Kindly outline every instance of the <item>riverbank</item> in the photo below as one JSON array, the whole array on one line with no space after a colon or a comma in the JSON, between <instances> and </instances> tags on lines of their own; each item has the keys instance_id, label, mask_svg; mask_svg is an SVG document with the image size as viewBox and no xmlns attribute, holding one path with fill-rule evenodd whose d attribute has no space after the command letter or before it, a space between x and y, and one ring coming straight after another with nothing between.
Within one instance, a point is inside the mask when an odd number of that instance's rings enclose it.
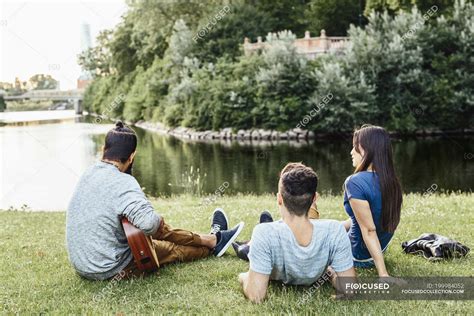
<instances>
[{"instance_id":1,"label":"riverbank","mask_svg":"<svg viewBox=\"0 0 474 316\"><path fill-rule=\"evenodd\" d=\"M0 258L0 313L110 314L175 313L204 314L314 314L368 314L377 315L386 313L419 315L474 314L473 301L410 301L337 301L331 298L332 288L326 285L312 293L312 297L303 304L301 298L308 293L308 288L298 287L286 287L276 284L270 284L268 299L261 305L251 304L243 298L237 279L237 274L248 269L248 263L237 259L231 249L223 258L211 258L191 263L172 265L161 268L158 276L116 283L106 282L92 282L79 278L69 265L65 245L65 213L28 212L2 211L3 227L0 231L0 249L3 254ZM420 257L403 254L400 243L426 232L434 232L454 238L472 248L474 237L474 214L471 210L474 200L474 194L409 194L404 196L404 205L401 223L386 254L386 265L393 276L474 276L474 261L472 256L459 260L432 263ZM171 226L203 232L209 231L209 216L217 205L225 209L232 224L240 220L245 221L246 225L239 239L249 239L261 209L268 209L278 219L274 195L257 195L217 196L209 201L196 196L182 195L164 199L153 199L152 204ZM319 201L321 218L346 219L340 196L322 195ZM375 276L375 270L358 270L359 274L366 276Z\"/></svg>"},{"instance_id":2,"label":"riverbank","mask_svg":"<svg viewBox=\"0 0 474 316\"><path fill-rule=\"evenodd\" d=\"M284 132L273 130L259 129L237 129L229 127L218 130L212 130L198 131L192 128L182 127L169 127L162 123L146 121L141 120L137 122L124 121L126 124L139 127L143 129L158 133L175 137L184 140L188 140L198 142L233 141L248 143L278 143L285 142L306 144L318 139L330 140L336 138L344 137L348 138L352 136L352 132L325 133L321 132L316 133L310 130L306 130L301 128L295 128ZM456 129L450 130L428 129L421 129L414 132L408 133L389 131L390 135L394 137L421 137L444 136L467 136L474 135L474 129ZM103 119L114 121L119 120L109 118L103 115L99 115L94 113L88 113L96 118L96 122L102 122Z\"/></svg>"},{"instance_id":3,"label":"riverbank","mask_svg":"<svg viewBox=\"0 0 474 316\"><path fill-rule=\"evenodd\" d=\"M144 121L140 121L136 123L128 122L128 124L137 126L141 128L160 133L173 136L182 139L188 139L198 141L227 140L248 141L287 141L310 142L316 139L330 139L338 137L350 137L353 132L323 133L317 133L299 128L292 129L284 132L274 131L276 130L254 129L245 130L241 129L225 128L218 131L211 130L205 131L197 131L191 128L182 127L170 128L161 123L148 122ZM424 129L411 133L389 132L393 137L420 137L443 136L448 135L452 136L467 135L474 135L474 129L450 130L432 130Z\"/></svg>"}]
</instances>

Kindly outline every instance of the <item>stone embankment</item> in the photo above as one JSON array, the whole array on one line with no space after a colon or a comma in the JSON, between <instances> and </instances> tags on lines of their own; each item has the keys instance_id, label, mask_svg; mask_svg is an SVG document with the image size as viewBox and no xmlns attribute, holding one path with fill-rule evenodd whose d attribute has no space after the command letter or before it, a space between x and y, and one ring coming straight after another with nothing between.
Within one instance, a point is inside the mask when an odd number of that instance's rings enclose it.
<instances>
[{"instance_id":1,"label":"stone embankment","mask_svg":"<svg viewBox=\"0 0 474 316\"><path fill-rule=\"evenodd\" d=\"M170 128L162 124L143 121L139 121L133 125L135 125L142 128L159 132L165 134L171 135L175 137L194 140L253 140L258 141L281 140L306 141L314 139L315 135L314 132L296 128L285 132L281 132L273 130L258 129L244 130L237 130L230 128L225 128L218 131L197 131L193 129L184 127Z\"/></svg>"}]
</instances>

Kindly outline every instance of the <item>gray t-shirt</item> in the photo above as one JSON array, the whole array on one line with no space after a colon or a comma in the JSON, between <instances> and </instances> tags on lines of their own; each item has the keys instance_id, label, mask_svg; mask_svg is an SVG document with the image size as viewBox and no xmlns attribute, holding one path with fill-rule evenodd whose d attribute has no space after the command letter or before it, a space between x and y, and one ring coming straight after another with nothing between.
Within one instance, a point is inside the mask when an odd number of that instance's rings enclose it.
<instances>
[{"instance_id":1,"label":"gray t-shirt","mask_svg":"<svg viewBox=\"0 0 474 316\"><path fill-rule=\"evenodd\" d=\"M287 224L281 220L276 222L259 224L253 230L249 255L250 269L255 272L267 275L273 280L279 280L286 284L303 285L312 285L325 271L329 265L337 272L342 272L352 268L353 264L350 241L342 224L334 220L311 220L313 227L313 236L310 244L305 247L299 245L293 233Z\"/></svg>"},{"instance_id":2,"label":"gray t-shirt","mask_svg":"<svg viewBox=\"0 0 474 316\"><path fill-rule=\"evenodd\" d=\"M133 258L121 222L121 217L125 216L138 228L148 235L154 234L159 226L160 218L146 198L137 181L133 176L120 172L116 166L103 162L99 162L85 171L78 183L68 207L66 229L66 239L69 258L73 266L79 274L87 278L101 280L110 278L117 274L131 262Z\"/></svg>"}]
</instances>

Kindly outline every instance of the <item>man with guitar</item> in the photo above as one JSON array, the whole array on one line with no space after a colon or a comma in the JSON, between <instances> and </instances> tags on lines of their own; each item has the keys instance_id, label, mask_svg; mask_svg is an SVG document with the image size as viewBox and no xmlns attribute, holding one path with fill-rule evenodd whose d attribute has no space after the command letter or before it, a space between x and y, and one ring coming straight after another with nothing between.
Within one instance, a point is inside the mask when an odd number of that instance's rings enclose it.
<instances>
[{"instance_id":1,"label":"man with guitar","mask_svg":"<svg viewBox=\"0 0 474 316\"><path fill-rule=\"evenodd\" d=\"M110 279L117 275L126 276L141 274L139 256L145 254L142 250L134 257L131 250L130 236L126 235L122 222L131 224L146 235L151 237L153 256L157 261L156 266L179 261L183 262L206 257L210 255L221 256L238 236L243 228L243 222L228 230L227 216L219 208L214 213L209 234L200 234L180 229L172 229L155 211L131 173L137 145L137 137L133 130L118 121L115 127L106 134L102 160L86 170L79 181L69 205L67 213L66 238L69 258L77 273L86 278L96 280Z\"/></svg>"}]
</instances>

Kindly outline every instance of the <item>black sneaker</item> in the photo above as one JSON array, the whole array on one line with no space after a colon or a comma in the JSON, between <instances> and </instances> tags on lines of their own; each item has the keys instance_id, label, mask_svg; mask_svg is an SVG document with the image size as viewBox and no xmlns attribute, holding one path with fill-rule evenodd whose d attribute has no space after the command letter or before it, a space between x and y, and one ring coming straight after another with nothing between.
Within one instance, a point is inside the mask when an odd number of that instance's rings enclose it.
<instances>
[{"instance_id":1,"label":"black sneaker","mask_svg":"<svg viewBox=\"0 0 474 316\"><path fill-rule=\"evenodd\" d=\"M226 251L228 248L235 240L238 236L242 230L244 226L244 222L240 222L240 223L233 227L232 229L228 230L223 230L217 233L220 235L218 239L219 241L213 251L213 254L218 257L222 256Z\"/></svg>"},{"instance_id":2,"label":"black sneaker","mask_svg":"<svg viewBox=\"0 0 474 316\"><path fill-rule=\"evenodd\" d=\"M247 244L251 241L248 240L246 241L234 241L236 242L233 242L239 246L245 244Z\"/></svg>"},{"instance_id":3,"label":"black sneaker","mask_svg":"<svg viewBox=\"0 0 474 316\"><path fill-rule=\"evenodd\" d=\"M243 243L233 242L232 244L233 248L236 253L238 258L243 259L241 260L249 261L248 256L248 252L249 254L250 247L247 243Z\"/></svg>"},{"instance_id":4,"label":"black sneaker","mask_svg":"<svg viewBox=\"0 0 474 316\"><path fill-rule=\"evenodd\" d=\"M210 234L215 234L220 231L223 231L228 230L228 220L226 215L223 209L219 208L216 208L213 213L211 223L211 229Z\"/></svg>"},{"instance_id":5,"label":"black sneaker","mask_svg":"<svg viewBox=\"0 0 474 316\"><path fill-rule=\"evenodd\" d=\"M266 210L261 213L259 223L264 223L273 222L273 219L271 215L268 211L267 212Z\"/></svg>"}]
</instances>

